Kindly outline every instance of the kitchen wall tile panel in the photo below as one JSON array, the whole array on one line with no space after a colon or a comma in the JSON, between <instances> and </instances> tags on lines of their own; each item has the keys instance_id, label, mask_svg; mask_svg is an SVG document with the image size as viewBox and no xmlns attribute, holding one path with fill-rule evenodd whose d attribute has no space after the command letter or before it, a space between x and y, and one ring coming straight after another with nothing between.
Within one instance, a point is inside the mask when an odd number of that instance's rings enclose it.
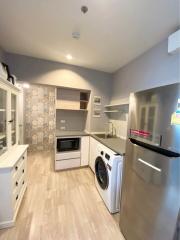
<instances>
[{"instance_id":1,"label":"kitchen wall tile panel","mask_svg":"<svg viewBox=\"0 0 180 240\"><path fill-rule=\"evenodd\" d=\"M33 84L28 89L24 89L25 112L25 142L30 145L30 151L43 150L52 150L53 146L54 146L55 132L55 87L45 86Z\"/></svg>"}]
</instances>

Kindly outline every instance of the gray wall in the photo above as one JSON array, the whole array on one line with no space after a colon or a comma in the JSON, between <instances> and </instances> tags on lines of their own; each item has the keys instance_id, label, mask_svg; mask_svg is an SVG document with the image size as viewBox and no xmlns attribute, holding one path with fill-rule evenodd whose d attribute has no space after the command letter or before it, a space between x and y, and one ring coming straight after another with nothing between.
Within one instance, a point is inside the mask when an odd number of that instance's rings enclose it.
<instances>
[{"instance_id":1,"label":"gray wall","mask_svg":"<svg viewBox=\"0 0 180 240\"><path fill-rule=\"evenodd\" d=\"M5 54L1 47L0 48L0 62L4 61L5 59L4 60L5 56L4 54Z\"/></svg>"},{"instance_id":2,"label":"gray wall","mask_svg":"<svg viewBox=\"0 0 180 240\"><path fill-rule=\"evenodd\" d=\"M87 113L82 111L71 111L57 110L56 113L56 127L61 130L61 127L65 127L65 130L76 131L84 131L86 127L86 125ZM61 120L65 120L65 123L61 123Z\"/></svg>"},{"instance_id":3,"label":"gray wall","mask_svg":"<svg viewBox=\"0 0 180 240\"><path fill-rule=\"evenodd\" d=\"M6 61L9 65L12 73L14 73L20 80L32 83L38 83L58 86L78 88L91 90L91 104L93 100L93 96L102 96L102 106L110 102L117 102L121 98L127 97L132 92L163 85L174 83L180 81L179 71L180 63L179 54L169 55L167 54L168 40L163 41L142 55L119 70L113 75L102 72L60 63L37 59L14 54L6 54ZM92 118L93 105L92 103L90 110L88 113L86 124L87 129L91 131L104 131L105 124L108 120L103 111L103 106L102 111L101 118ZM123 131L118 134L122 135L126 132L123 128L126 128L127 116L121 116L120 122L118 125L120 130L122 125ZM114 119L116 123L117 119Z\"/></svg>"},{"instance_id":4,"label":"gray wall","mask_svg":"<svg viewBox=\"0 0 180 240\"><path fill-rule=\"evenodd\" d=\"M163 85L171 84L180 81L179 68L180 70L180 61L179 54L177 53L173 55L169 55L167 51L168 47L168 42L169 41L165 40L148 51L124 67L117 71L114 75L111 101L113 102L117 101L121 98L129 96L130 92L138 91Z\"/></svg>"},{"instance_id":5,"label":"gray wall","mask_svg":"<svg viewBox=\"0 0 180 240\"><path fill-rule=\"evenodd\" d=\"M113 81L111 101L113 103L119 102L121 98L127 98L131 92L133 92L164 85L180 82L180 55L177 53L173 55L169 55L167 51L168 47L168 42L169 41L165 40L154 47L116 72L113 77ZM114 124L117 130L118 135L126 139L127 132L127 128L128 114L124 113L119 116L111 116L111 120Z\"/></svg>"},{"instance_id":6,"label":"gray wall","mask_svg":"<svg viewBox=\"0 0 180 240\"><path fill-rule=\"evenodd\" d=\"M112 74L105 73L100 71L92 70L80 67L49 61L19 55L6 53L6 61L10 67L12 73L18 77L18 80L33 83L37 83L51 85L67 87L85 89L91 90L91 101L93 100L93 96L101 96L102 100L102 106L109 103L111 95L112 78ZM91 108L88 114L88 120L86 124L88 130L93 131L104 131L105 125L107 118L103 112L103 107L101 107L102 111L101 118L93 118L91 114L93 110L93 104L91 104Z\"/></svg>"}]
</instances>

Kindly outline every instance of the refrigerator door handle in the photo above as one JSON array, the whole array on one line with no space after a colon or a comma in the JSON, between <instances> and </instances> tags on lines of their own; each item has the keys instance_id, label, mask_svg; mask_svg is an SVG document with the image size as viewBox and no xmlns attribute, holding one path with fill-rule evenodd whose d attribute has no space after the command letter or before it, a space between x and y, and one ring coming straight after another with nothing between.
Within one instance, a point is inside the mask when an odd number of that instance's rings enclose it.
<instances>
[{"instance_id":1,"label":"refrigerator door handle","mask_svg":"<svg viewBox=\"0 0 180 240\"><path fill-rule=\"evenodd\" d=\"M162 169L158 168L151 164L147 162L140 158L137 159L137 160L147 166L150 167L155 170L159 172L162 172Z\"/></svg>"}]
</instances>

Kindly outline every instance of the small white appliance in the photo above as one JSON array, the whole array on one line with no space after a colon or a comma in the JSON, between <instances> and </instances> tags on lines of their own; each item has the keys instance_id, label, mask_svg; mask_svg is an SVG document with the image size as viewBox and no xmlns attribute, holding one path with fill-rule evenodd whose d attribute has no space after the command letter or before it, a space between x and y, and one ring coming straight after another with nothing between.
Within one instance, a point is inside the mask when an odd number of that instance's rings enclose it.
<instances>
[{"instance_id":1,"label":"small white appliance","mask_svg":"<svg viewBox=\"0 0 180 240\"><path fill-rule=\"evenodd\" d=\"M108 148L101 144L97 147L99 148L99 153L96 159L95 164L95 184L99 193L108 209L110 213L114 213L119 212L120 208L120 200L121 190L122 176L123 160L123 156L121 156L117 154Z\"/></svg>"}]
</instances>

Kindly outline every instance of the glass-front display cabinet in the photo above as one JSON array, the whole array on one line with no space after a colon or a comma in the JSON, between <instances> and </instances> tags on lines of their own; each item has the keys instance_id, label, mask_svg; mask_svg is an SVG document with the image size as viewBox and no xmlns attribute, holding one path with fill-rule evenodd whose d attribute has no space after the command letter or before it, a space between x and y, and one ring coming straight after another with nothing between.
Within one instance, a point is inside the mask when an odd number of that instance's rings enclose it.
<instances>
[{"instance_id":1,"label":"glass-front display cabinet","mask_svg":"<svg viewBox=\"0 0 180 240\"><path fill-rule=\"evenodd\" d=\"M5 152L18 143L18 124L17 119L18 121L17 114L17 110L18 94L20 90L7 81L3 80L0 77L0 156Z\"/></svg>"},{"instance_id":2,"label":"glass-front display cabinet","mask_svg":"<svg viewBox=\"0 0 180 240\"><path fill-rule=\"evenodd\" d=\"M0 89L0 155L6 151L7 147L7 91L1 88Z\"/></svg>"},{"instance_id":3,"label":"glass-front display cabinet","mask_svg":"<svg viewBox=\"0 0 180 240\"><path fill-rule=\"evenodd\" d=\"M17 128L16 124L17 126L16 117L17 113L16 109L17 107L17 103L16 105L17 101L16 98L17 98L15 94L11 94L11 121L10 119L11 127L11 144L14 145L16 144L16 136Z\"/></svg>"}]
</instances>

